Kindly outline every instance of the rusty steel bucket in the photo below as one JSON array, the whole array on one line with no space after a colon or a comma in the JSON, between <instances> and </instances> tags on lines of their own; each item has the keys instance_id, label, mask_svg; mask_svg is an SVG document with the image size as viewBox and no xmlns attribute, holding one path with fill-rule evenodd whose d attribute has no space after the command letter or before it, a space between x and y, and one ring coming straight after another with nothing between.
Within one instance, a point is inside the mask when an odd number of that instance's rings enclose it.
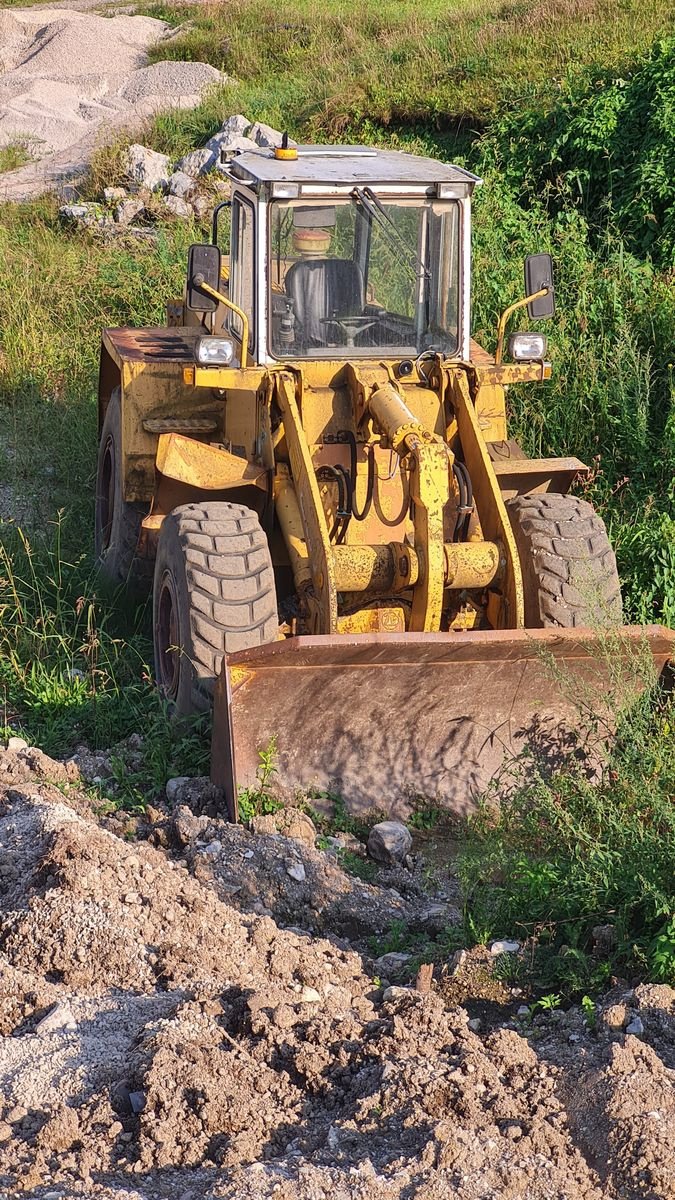
<instances>
[{"instance_id":1,"label":"rusty steel bucket","mask_svg":"<svg viewBox=\"0 0 675 1200\"><path fill-rule=\"evenodd\" d=\"M227 656L216 687L211 771L213 782L224 789L229 816L236 821L238 789L257 787L260 753L274 746L276 770L269 787L284 801L306 795L338 795L355 814L376 811L404 818L420 800L438 805L459 816L469 813L490 781L528 745L542 762L558 766L578 745L580 727L589 711L600 721L599 742L620 708L625 708L654 677L667 675L675 649L675 632L658 626L598 634L590 630L549 629L438 634L367 634L292 638Z\"/></svg>"}]
</instances>

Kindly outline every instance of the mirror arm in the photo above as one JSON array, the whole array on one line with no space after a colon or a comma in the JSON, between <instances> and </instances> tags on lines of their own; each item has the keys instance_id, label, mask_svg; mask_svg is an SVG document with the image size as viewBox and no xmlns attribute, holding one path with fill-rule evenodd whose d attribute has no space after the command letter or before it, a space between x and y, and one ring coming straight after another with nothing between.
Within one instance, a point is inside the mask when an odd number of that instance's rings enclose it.
<instances>
[{"instance_id":1,"label":"mirror arm","mask_svg":"<svg viewBox=\"0 0 675 1200\"><path fill-rule=\"evenodd\" d=\"M519 309L527 305L534 300L542 298L549 293L550 289L547 287L543 287L536 292L514 303L505 309L499 319L497 333L498 331L497 345L495 353L495 365L499 366L502 362L504 339L508 322L513 313Z\"/></svg>"},{"instance_id":2,"label":"mirror arm","mask_svg":"<svg viewBox=\"0 0 675 1200\"><path fill-rule=\"evenodd\" d=\"M223 209L231 207L232 201L230 200L226 200L219 203L214 209L212 217L212 244L217 245L218 243L218 220L220 213Z\"/></svg>"},{"instance_id":3,"label":"mirror arm","mask_svg":"<svg viewBox=\"0 0 675 1200\"><path fill-rule=\"evenodd\" d=\"M247 365L247 357L249 333L249 321L246 313L220 291L211 287L208 283L195 280L196 285L202 291L211 297L224 305L238 316L242 323L242 332L240 365L243 370Z\"/></svg>"}]
</instances>

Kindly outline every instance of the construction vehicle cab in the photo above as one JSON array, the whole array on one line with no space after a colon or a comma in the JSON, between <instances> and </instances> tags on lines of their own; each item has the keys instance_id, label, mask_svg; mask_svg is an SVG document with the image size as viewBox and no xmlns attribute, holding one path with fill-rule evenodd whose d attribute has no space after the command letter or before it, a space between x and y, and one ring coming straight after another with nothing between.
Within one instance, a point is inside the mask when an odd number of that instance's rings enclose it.
<instances>
[{"instance_id":1,"label":"construction vehicle cab","mask_svg":"<svg viewBox=\"0 0 675 1200\"><path fill-rule=\"evenodd\" d=\"M105 330L101 363L97 541L101 566L112 580L147 578L154 559L153 606L156 676L162 692L179 713L215 701L213 771L235 816L237 787L254 783L260 751L276 746L280 792L337 792L354 807L404 811L416 794L463 809L535 724L555 748L564 742L569 709L544 678L540 645L585 676L593 670L589 625L621 622L621 599L615 560L602 522L588 504L567 492L586 468L574 458L529 460L507 433L506 389L550 378L545 336L538 330L506 336L510 315L526 305L533 320L554 313L550 256L535 254L526 263L526 292L500 315L494 357L471 340L471 196L478 179L460 168L416 156L361 147L304 147L244 152L228 162L230 231L227 261L214 239L190 250L184 305L172 307L164 330ZM659 630L648 635L659 670L669 656L669 636Z\"/></svg>"}]
</instances>

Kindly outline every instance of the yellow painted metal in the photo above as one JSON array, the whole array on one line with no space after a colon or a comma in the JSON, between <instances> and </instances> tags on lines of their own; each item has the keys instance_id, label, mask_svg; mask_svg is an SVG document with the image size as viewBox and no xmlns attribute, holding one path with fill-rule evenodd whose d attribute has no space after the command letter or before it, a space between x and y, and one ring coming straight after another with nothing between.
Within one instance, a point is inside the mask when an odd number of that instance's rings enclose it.
<instances>
[{"instance_id":1,"label":"yellow painted metal","mask_svg":"<svg viewBox=\"0 0 675 1200\"><path fill-rule=\"evenodd\" d=\"M156 456L156 467L160 474L198 489L218 491L247 484L267 490L267 474L264 469L244 459L232 454L224 448L213 446L176 433L159 435Z\"/></svg>"},{"instance_id":2,"label":"yellow painted metal","mask_svg":"<svg viewBox=\"0 0 675 1200\"><path fill-rule=\"evenodd\" d=\"M329 634L337 631L338 608L333 558L316 479L300 416L296 394L296 377L287 372L276 375L275 398L282 415L291 473L297 497L313 581L313 610L316 627L312 632Z\"/></svg>"},{"instance_id":3,"label":"yellow painted metal","mask_svg":"<svg viewBox=\"0 0 675 1200\"><path fill-rule=\"evenodd\" d=\"M341 592L370 592L383 593L407 590L416 583L419 575L419 562L414 549L402 543L390 543L382 545L337 545L332 548L337 590Z\"/></svg>"},{"instance_id":4,"label":"yellow painted metal","mask_svg":"<svg viewBox=\"0 0 675 1200\"><path fill-rule=\"evenodd\" d=\"M274 481L275 510L284 536L290 559L296 588L301 595L312 583L312 574L302 518L295 489L292 482L287 464L279 464Z\"/></svg>"},{"instance_id":5,"label":"yellow painted metal","mask_svg":"<svg viewBox=\"0 0 675 1200\"><path fill-rule=\"evenodd\" d=\"M484 382L477 387L474 400L476 412L479 424L486 442L501 442L507 439L507 430L505 396L505 390L503 386L492 382Z\"/></svg>"},{"instance_id":6,"label":"yellow painted metal","mask_svg":"<svg viewBox=\"0 0 675 1200\"><path fill-rule=\"evenodd\" d=\"M493 583L500 573L501 567L501 556L499 546L492 542L444 543L445 564L445 586L455 589L482 589Z\"/></svg>"},{"instance_id":7,"label":"yellow painted metal","mask_svg":"<svg viewBox=\"0 0 675 1200\"><path fill-rule=\"evenodd\" d=\"M499 486L478 421L470 393L466 371L461 367L447 367L446 372L450 402L454 409L465 461L471 477L483 535L487 540L500 544L503 557L503 596L492 592L488 616L495 628L516 629L524 627L524 602L522 573L515 541Z\"/></svg>"},{"instance_id":8,"label":"yellow painted metal","mask_svg":"<svg viewBox=\"0 0 675 1200\"><path fill-rule=\"evenodd\" d=\"M495 365L500 366L502 362L504 337L507 325L510 318L513 313L522 308L534 300L548 295L550 289L547 287L543 287L536 292L514 303L506 308L499 318L497 333L497 345L495 353Z\"/></svg>"},{"instance_id":9,"label":"yellow painted metal","mask_svg":"<svg viewBox=\"0 0 675 1200\"><path fill-rule=\"evenodd\" d=\"M183 368L183 378L186 385L227 391L232 389L256 391L273 368L267 368L251 366L244 369L228 367L190 365Z\"/></svg>"},{"instance_id":10,"label":"yellow painted metal","mask_svg":"<svg viewBox=\"0 0 675 1200\"><path fill-rule=\"evenodd\" d=\"M410 630L414 632L435 632L440 630L443 605L443 593L445 578L444 510L450 496L449 478L450 452L443 442L437 441L422 443L410 438L411 461L410 466L410 486L413 505L414 539L415 549L420 559L420 577L413 590Z\"/></svg>"},{"instance_id":11,"label":"yellow painted metal","mask_svg":"<svg viewBox=\"0 0 675 1200\"><path fill-rule=\"evenodd\" d=\"M236 315L242 321L241 348L241 358L240 365L243 370L247 365L248 344L249 336L249 320L247 314L238 306L220 291L213 288L205 282L200 283L200 289L226 307Z\"/></svg>"},{"instance_id":12,"label":"yellow painted metal","mask_svg":"<svg viewBox=\"0 0 675 1200\"><path fill-rule=\"evenodd\" d=\"M387 383L373 391L368 400L368 409L378 426L387 437L393 449L398 453L406 453L406 439L414 437L420 440L430 440L433 435L429 434L426 429L407 406L399 392L391 384Z\"/></svg>"},{"instance_id":13,"label":"yellow painted metal","mask_svg":"<svg viewBox=\"0 0 675 1200\"><path fill-rule=\"evenodd\" d=\"M379 607L368 607L338 618L338 634L347 635L373 633L380 633L401 634L406 632L404 609L396 605L388 605Z\"/></svg>"}]
</instances>

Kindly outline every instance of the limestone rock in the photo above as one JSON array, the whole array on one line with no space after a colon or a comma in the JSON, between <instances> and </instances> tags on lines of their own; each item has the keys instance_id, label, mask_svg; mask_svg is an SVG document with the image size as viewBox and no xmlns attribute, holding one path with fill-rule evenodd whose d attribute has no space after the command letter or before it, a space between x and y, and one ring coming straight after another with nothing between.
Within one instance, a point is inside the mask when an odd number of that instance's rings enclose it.
<instances>
[{"instance_id":1,"label":"limestone rock","mask_svg":"<svg viewBox=\"0 0 675 1200\"><path fill-rule=\"evenodd\" d=\"M369 855L378 862L388 865L402 862L412 847L412 836L405 825L397 821L385 821L374 825L368 836L367 849Z\"/></svg>"},{"instance_id":2,"label":"limestone rock","mask_svg":"<svg viewBox=\"0 0 675 1200\"><path fill-rule=\"evenodd\" d=\"M193 178L188 174L180 170L176 170L171 176L169 180L169 193L174 196L185 199L194 189L195 183Z\"/></svg>"},{"instance_id":3,"label":"limestone rock","mask_svg":"<svg viewBox=\"0 0 675 1200\"><path fill-rule=\"evenodd\" d=\"M115 211L115 219L118 224L123 225L128 225L138 216L144 211L144 201L137 198L130 197L120 201L116 206Z\"/></svg>"},{"instance_id":4,"label":"limestone rock","mask_svg":"<svg viewBox=\"0 0 675 1200\"><path fill-rule=\"evenodd\" d=\"M169 195L164 198L163 204L165 208L176 217L187 218L193 215L191 206L187 201L176 195Z\"/></svg>"},{"instance_id":5,"label":"limestone rock","mask_svg":"<svg viewBox=\"0 0 675 1200\"><path fill-rule=\"evenodd\" d=\"M168 156L160 154L139 144L132 144L128 149L126 159L126 169L129 180L136 187L147 188L151 191L160 190L166 190L171 173L169 160Z\"/></svg>"},{"instance_id":6,"label":"limestone rock","mask_svg":"<svg viewBox=\"0 0 675 1200\"><path fill-rule=\"evenodd\" d=\"M204 175L214 167L216 163L216 153L206 145L205 147L191 151L180 159L176 164L176 172L181 172L189 176L194 179Z\"/></svg>"}]
</instances>

